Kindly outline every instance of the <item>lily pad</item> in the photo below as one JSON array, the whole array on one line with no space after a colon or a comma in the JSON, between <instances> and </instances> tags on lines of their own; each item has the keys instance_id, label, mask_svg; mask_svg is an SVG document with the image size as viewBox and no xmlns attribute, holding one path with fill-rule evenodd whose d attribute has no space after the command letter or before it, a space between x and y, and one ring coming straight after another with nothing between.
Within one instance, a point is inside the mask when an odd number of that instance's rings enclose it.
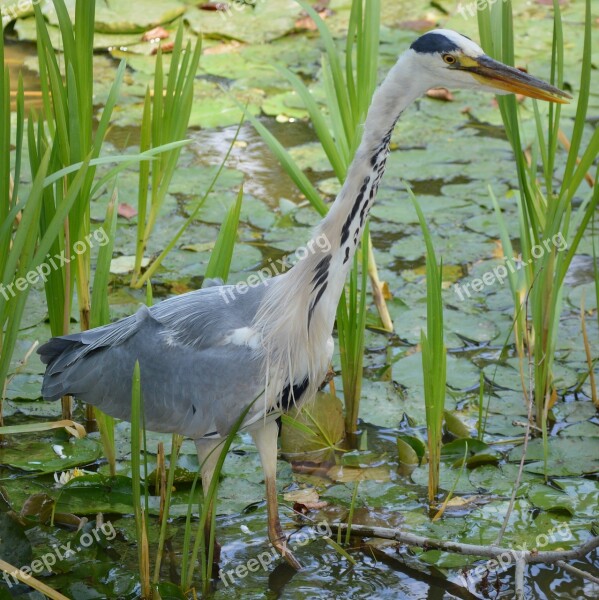
<instances>
[{"instance_id":1,"label":"lily pad","mask_svg":"<svg viewBox=\"0 0 599 600\"><path fill-rule=\"evenodd\" d=\"M228 11L204 11L197 9L190 9L184 17L194 32L203 36L233 39L252 44L261 44L283 36L294 28L296 19L302 8L292 0L270 0L266 2L258 2L254 5L234 2L226 4Z\"/></svg>"},{"instance_id":2,"label":"lily pad","mask_svg":"<svg viewBox=\"0 0 599 600\"><path fill-rule=\"evenodd\" d=\"M26 374L16 374L10 381L7 388L6 395L6 399L14 399L35 400L41 397L42 375Z\"/></svg>"},{"instance_id":3,"label":"lily pad","mask_svg":"<svg viewBox=\"0 0 599 600\"><path fill-rule=\"evenodd\" d=\"M599 441L595 438L553 437L548 440L549 450L547 464L547 473L556 477L594 473L599 471ZM543 439L535 439L528 444L526 460L531 462L526 463L524 468L528 471L541 474L545 472L543 448ZM519 461L524 447L520 445L513 449L508 456L510 461ZM582 447L586 448L584 452L580 452Z\"/></svg>"},{"instance_id":4,"label":"lily pad","mask_svg":"<svg viewBox=\"0 0 599 600\"><path fill-rule=\"evenodd\" d=\"M484 465L476 468L469 471L468 476L471 483L478 489L499 496L507 496L511 495L518 473L518 466L513 464L503 464L499 466ZM520 496L526 493L532 483L541 480L530 473L523 472L517 495Z\"/></svg>"},{"instance_id":5,"label":"lily pad","mask_svg":"<svg viewBox=\"0 0 599 600\"><path fill-rule=\"evenodd\" d=\"M400 462L410 465L421 464L426 454L426 446L424 441L414 436L404 435L399 435L397 439L398 453Z\"/></svg>"},{"instance_id":6,"label":"lily pad","mask_svg":"<svg viewBox=\"0 0 599 600\"><path fill-rule=\"evenodd\" d=\"M476 490L469 481L467 470L456 469L449 467L442 462L440 468L439 487L443 490L447 490L454 489L454 492L459 494L468 493L474 493ZM411 474L411 479L417 484L426 487L428 486L428 467L417 467Z\"/></svg>"},{"instance_id":7,"label":"lily pad","mask_svg":"<svg viewBox=\"0 0 599 600\"><path fill-rule=\"evenodd\" d=\"M570 497L566 494L546 485L538 484L532 487L528 492L528 497L532 504L538 508L548 511L559 512L565 512L571 515L574 513L573 507L573 503Z\"/></svg>"},{"instance_id":8,"label":"lily pad","mask_svg":"<svg viewBox=\"0 0 599 600\"><path fill-rule=\"evenodd\" d=\"M96 4L96 9L94 22L96 31L102 33L130 33L143 32L164 23L171 22L186 11L186 5L176 0L144 0L143 10L136 4L125 2L110 2L106 0L98 0ZM44 12L49 23L54 26L58 26L58 19L52 3L47 3ZM75 0L64 0L72 19L75 14Z\"/></svg>"},{"instance_id":9,"label":"lily pad","mask_svg":"<svg viewBox=\"0 0 599 600\"><path fill-rule=\"evenodd\" d=\"M96 461L102 454L101 444L89 438L73 439L66 442L61 442L61 457L56 453L51 442L31 441L17 441L14 446L0 448L0 464L6 465L26 471L39 471L43 473L50 473L92 463Z\"/></svg>"},{"instance_id":10,"label":"lily pad","mask_svg":"<svg viewBox=\"0 0 599 600\"><path fill-rule=\"evenodd\" d=\"M63 487L56 503L56 512L67 512L82 515L86 514L105 513L128 514L133 513L132 479L123 476L107 477L97 474L74 478Z\"/></svg>"},{"instance_id":11,"label":"lily pad","mask_svg":"<svg viewBox=\"0 0 599 600\"><path fill-rule=\"evenodd\" d=\"M32 546L26 534L22 525L13 517L8 513L0 513L0 556L9 560L11 564L18 566L30 564L33 557Z\"/></svg>"}]
</instances>

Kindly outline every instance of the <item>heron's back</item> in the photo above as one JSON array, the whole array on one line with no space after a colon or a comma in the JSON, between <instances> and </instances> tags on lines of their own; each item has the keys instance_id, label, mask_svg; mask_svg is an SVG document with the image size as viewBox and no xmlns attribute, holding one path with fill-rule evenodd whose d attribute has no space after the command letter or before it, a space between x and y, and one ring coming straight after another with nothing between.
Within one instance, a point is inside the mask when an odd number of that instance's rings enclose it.
<instances>
[{"instance_id":1,"label":"heron's back","mask_svg":"<svg viewBox=\"0 0 599 600\"><path fill-rule=\"evenodd\" d=\"M135 362L139 360L146 429L164 432L176 432L195 438L214 433L226 434L243 409L261 395L264 389L262 359L259 347L234 332L245 331L250 327L264 291L261 287L252 288L244 296L226 295L222 292L232 286L208 288L166 300L149 309L143 306L136 314L109 325L76 334L52 339L37 350L47 367L42 388L44 398L55 399L68 394L88 403L117 418L129 420L131 412L132 376ZM258 399L248 415L253 416L265 408Z\"/></svg>"}]
</instances>

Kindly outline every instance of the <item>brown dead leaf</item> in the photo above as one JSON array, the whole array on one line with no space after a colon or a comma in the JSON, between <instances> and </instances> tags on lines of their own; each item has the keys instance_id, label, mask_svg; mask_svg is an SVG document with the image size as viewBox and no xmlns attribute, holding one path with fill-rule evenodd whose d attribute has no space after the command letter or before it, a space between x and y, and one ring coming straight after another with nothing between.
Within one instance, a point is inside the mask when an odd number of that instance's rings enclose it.
<instances>
[{"instance_id":1,"label":"brown dead leaf","mask_svg":"<svg viewBox=\"0 0 599 600\"><path fill-rule=\"evenodd\" d=\"M168 38L170 34L163 27L159 26L145 32L142 37L142 41L148 41L164 39Z\"/></svg>"},{"instance_id":2,"label":"brown dead leaf","mask_svg":"<svg viewBox=\"0 0 599 600\"><path fill-rule=\"evenodd\" d=\"M445 88L434 88L427 91L426 95L431 98L440 100L450 102L454 100L454 96L450 91Z\"/></svg>"},{"instance_id":3,"label":"brown dead leaf","mask_svg":"<svg viewBox=\"0 0 599 600\"><path fill-rule=\"evenodd\" d=\"M457 496L453 496L447 503L446 506L456 508L467 506L471 504L476 504L485 498L481 496L471 496L467 498Z\"/></svg>"},{"instance_id":4,"label":"brown dead leaf","mask_svg":"<svg viewBox=\"0 0 599 600\"><path fill-rule=\"evenodd\" d=\"M296 20L294 25L296 30L313 31L317 31L317 26L311 17L306 14L304 14ZM332 11L326 8L322 8L317 10L318 15L324 20L333 13Z\"/></svg>"},{"instance_id":5,"label":"brown dead leaf","mask_svg":"<svg viewBox=\"0 0 599 600\"><path fill-rule=\"evenodd\" d=\"M153 48L151 54L153 55L157 54L159 46L161 48L163 54L172 52L172 51L174 47L174 43L173 41L169 41Z\"/></svg>"},{"instance_id":6,"label":"brown dead leaf","mask_svg":"<svg viewBox=\"0 0 599 600\"><path fill-rule=\"evenodd\" d=\"M393 296L391 292L387 281L381 281L381 290L383 297L385 300L389 300L393 298Z\"/></svg>"},{"instance_id":7,"label":"brown dead leaf","mask_svg":"<svg viewBox=\"0 0 599 600\"><path fill-rule=\"evenodd\" d=\"M126 219L130 219L138 214L137 209L130 205L126 203L119 203L117 210L117 214L122 217Z\"/></svg>"},{"instance_id":8,"label":"brown dead leaf","mask_svg":"<svg viewBox=\"0 0 599 600\"><path fill-rule=\"evenodd\" d=\"M298 502L304 504L307 502L316 502L319 500L319 496L317 492L314 488L310 487L311 488L305 488L293 490L289 492L284 493L283 497L285 501L292 502Z\"/></svg>"}]
</instances>

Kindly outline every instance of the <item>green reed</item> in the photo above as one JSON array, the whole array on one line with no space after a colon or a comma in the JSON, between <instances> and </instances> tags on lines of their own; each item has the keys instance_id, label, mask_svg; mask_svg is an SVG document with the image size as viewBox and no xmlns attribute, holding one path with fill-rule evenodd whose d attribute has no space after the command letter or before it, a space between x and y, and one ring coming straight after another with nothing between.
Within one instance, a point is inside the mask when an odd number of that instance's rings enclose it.
<instances>
[{"instance_id":1,"label":"green reed","mask_svg":"<svg viewBox=\"0 0 599 600\"><path fill-rule=\"evenodd\" d=\"M599 129L585 136L592 66L592 20L590 0L586 0L586 12L582 63L571 136L565 145L566 152L560 151L559 141L565 137L561 130L562 106L550 103L544 115L537 101L533 101L535 128L531 139L526 140L519 124L519 106L513 95L498 98L499 106L507 135L515 155L519 188L518 198L519 234L523 265L520 278L510 273L509 278L515 306L515 344L521 362L522 380L525 395L534 399L537 426L541 428L547 450L547 414L558 395L554 382L553 366L562 302L564 278L599 201L599 185L596 178L592 189L587 189L584 180L599 154ZM508 64L514 65L513 19L511 2L507 0L478 12L480 35L485 52ZM551 82L561 88L564 81L564 40L559 2L555 0L551 60ZM511 238L495 201L504 254L511 258L514 254ZM533 368L533 382L526 382L529 360ZM555 244L556 240L564 240L566 247L562 248ZM531 148L529 158L526 151L527 143Z\"/></svg>"}]
</instances>

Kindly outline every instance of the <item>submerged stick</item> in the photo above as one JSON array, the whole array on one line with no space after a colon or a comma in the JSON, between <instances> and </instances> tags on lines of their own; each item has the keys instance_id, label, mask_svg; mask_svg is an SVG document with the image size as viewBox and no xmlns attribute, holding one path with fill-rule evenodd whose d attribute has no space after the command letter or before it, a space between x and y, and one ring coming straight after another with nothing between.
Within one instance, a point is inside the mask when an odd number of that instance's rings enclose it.
<instances>
[{"instance_id":1,"label":"submerged stick","mask_svg":"<svg viewBox=\"0 0 599 600\"><path fill-rule=\"evenodd\" d=\"M539 551L535 549L523 551L519 551L494 544L490 545L481 545L439 540L404 532L398 529L379 527L372 527L361 525L351 525L351 532L354 536L373 537L394 540L407 545L423 548L427 550L436 549L448 552L491 559L497 559L502 556L512 556L516 566L516 598L523 598L523 587L524 569L526 564L540 563L555 564L580 577L595 582L599 579L564 562L568 560L580 559L599 547L599 536L592 537L583 544L570 550ZM338 531L345 532L348 528L346 524L338 524L332 523L330 526L333 532Z\"/></svg>"}]
</instances>

